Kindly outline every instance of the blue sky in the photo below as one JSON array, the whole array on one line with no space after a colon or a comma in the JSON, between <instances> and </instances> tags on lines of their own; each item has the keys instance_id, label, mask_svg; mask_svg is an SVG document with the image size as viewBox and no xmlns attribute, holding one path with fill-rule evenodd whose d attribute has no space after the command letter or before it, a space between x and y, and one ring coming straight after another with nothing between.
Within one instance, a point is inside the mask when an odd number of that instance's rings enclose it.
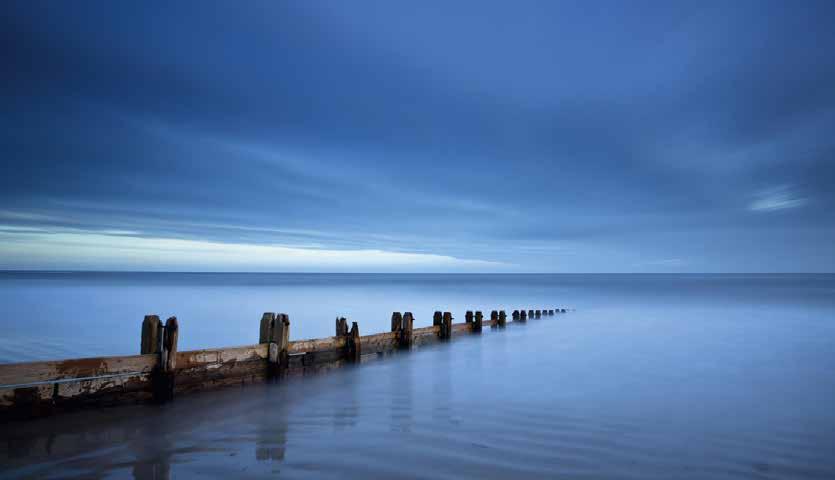
<instances>
[{"instance_id":1,"label":"blue sky","mask_svg":"<svg viewBox=\"0 0 835 480\"><path fill-rule=\"evenodd\" d=\"M0 269L37 269L236 271L573 272L765 272L835 270L835 27L835 2L770 2L484 2L10 2L0 4L0 48L5 70L0 89Z\"/></svg>"}]
</instances>

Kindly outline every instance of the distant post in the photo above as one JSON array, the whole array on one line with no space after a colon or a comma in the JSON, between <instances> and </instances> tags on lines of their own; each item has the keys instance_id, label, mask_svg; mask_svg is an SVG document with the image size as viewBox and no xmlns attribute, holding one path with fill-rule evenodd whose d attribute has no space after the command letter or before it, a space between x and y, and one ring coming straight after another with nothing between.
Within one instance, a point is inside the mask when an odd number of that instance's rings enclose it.
<instances>
[{"instance_id":1,"label":"distant post","mask_svg":"<svg viewBox=\"0 0 835 480\"><path fill-rule=\"evenodd\" d=\"M346 318L342 317L337 317L335 324L335 334L337 337L342 336L347 336L349 332Z\"/></svg>"},{"instance_id":2,"label":"distant post","mask_svg":"<svg viewBox=\"0 0 835 480\"><path fill-rule=\"evenodd\" d=\"M483 324L483 315L481 311L476 311L474 321L471 327L473 332L476 333L481 333Z\"/></svg>"},{"instance_id":3,"label":"distant post","mask_svg":"<svg viewBox=\"0 0 835 480\"><path fill-rule=\"evenodd\" d=\"M505 328L507 316L505 311L500 309L499 313L498 326L500 328Z\"/></svg>"},{"instance_id":4,"label":"distant post","mask_svg":"<svg viewBox=\"0 0 835 480\"><path fill-rule=\"evenodd\" d=\"M361 344L359 331L357 322L352 322L352 326L350 331L347 335L346 342L346 358L349 363L359 363L361 358Z\"/></svg>"},{"instance_id":5,"label":"distant post","mask_svg":"<svg viewBox=\"0 0 835 480\"><path fill-rule=\"evenodd\" d=\"M402 324L400 332L400 348L407 349L411 348L413 341L413 322L414 320L412 312L405 312L402 318Z\"/></svg>"},{"instance_id":6,"label":"distant post","mask_svg":"<svg viewBox=\"0 0 835 480\"><path fill-rule=\"evenodd\" d=\"M391 319L391 332L399 332L402 327L403 317L400 312L393 312Z\"/></svg>"},{"instance_id":7,"label":"distant post","mask_svg":"<svg viewBox=\"0 0 835 480\"><path fill-rule=\"evenodd\" d=\"M453 318L450 312L444 312L442 320L441 337L443 339L450 339L452 332L452 322Z\"/></svg>"}]
</instances>

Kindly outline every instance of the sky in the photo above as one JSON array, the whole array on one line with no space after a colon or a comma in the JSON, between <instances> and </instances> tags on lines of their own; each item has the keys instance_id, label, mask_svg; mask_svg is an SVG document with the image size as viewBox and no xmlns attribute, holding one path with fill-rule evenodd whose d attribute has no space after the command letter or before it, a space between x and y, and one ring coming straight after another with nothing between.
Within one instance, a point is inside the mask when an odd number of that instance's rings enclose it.
<instances>
[{"instance_id":1,"label":"sky","mask_svg":"<svg viewBox=\"0 0 835 480\"><path fill-rule=\"evenodd\" d=\"M321 2L299 1L59 2L6 0L0 10L0 269L72 270L398 272L834 272L835 261L835 2L827 1L619 1L393 1Z\"/></svg>"}]
</instances>

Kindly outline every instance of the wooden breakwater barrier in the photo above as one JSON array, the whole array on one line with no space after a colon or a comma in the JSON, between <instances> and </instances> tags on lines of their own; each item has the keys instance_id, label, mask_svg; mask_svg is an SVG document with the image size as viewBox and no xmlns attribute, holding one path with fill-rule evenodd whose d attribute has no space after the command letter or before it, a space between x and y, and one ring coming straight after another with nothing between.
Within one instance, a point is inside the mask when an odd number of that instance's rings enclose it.
<instances>
[{"instance_id":1,"label":"wooden breakwater barrier","mask_svg":"<svg viewBox=\"0 0 835 480\"><path fill-rule=\"evenodd\" d=\"M102 357L6 364L0 364L0 421L33 418L83 408L142 402L166 402L181 394L224 386L264 381L279 381L282 377L318 373L347 364L368 361L393 352L407 350L429 343L448 340L459 334L481 333L483 325L498 329L506 327L507 315L504 310L492 310L487 321L481 311L466 311L464 323L454 323L451 312L435 311L432 326L415 328L413 313L393 312L390 332L360 336L358 322L351 322L350 329L346 317L336 317L334 337L289 341L290 320L287 314L267 312L260 318L259 344L245 346L188 351L178 351L179 325L176 317L170 317L163 323L157 315L147 315L142 322L140 355ZM513 323L567 312L565 308L534 310L514 310L511 315Z\"/></svg>"}]
</instances>

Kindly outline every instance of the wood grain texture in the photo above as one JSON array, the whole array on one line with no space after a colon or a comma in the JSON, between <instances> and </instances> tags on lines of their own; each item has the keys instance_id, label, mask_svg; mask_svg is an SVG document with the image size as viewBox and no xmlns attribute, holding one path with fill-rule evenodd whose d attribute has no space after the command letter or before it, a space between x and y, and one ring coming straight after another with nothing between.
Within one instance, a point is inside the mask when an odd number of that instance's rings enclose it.
<instances>
[{"instance_id":1,"label":"wood grain texture","mask_svg":"<svg viewBox=\"0 0 835 480\"><path fill-rule=\"evenodd\" d=\"M96 357L55 361L48 361L7 364L0 364L0 386L59 380L81 377L90 377L117 374L122 374L131 372L150 373L156 364L158 356L157 354L110 357Z\"/></svg>"}]
</instances>

